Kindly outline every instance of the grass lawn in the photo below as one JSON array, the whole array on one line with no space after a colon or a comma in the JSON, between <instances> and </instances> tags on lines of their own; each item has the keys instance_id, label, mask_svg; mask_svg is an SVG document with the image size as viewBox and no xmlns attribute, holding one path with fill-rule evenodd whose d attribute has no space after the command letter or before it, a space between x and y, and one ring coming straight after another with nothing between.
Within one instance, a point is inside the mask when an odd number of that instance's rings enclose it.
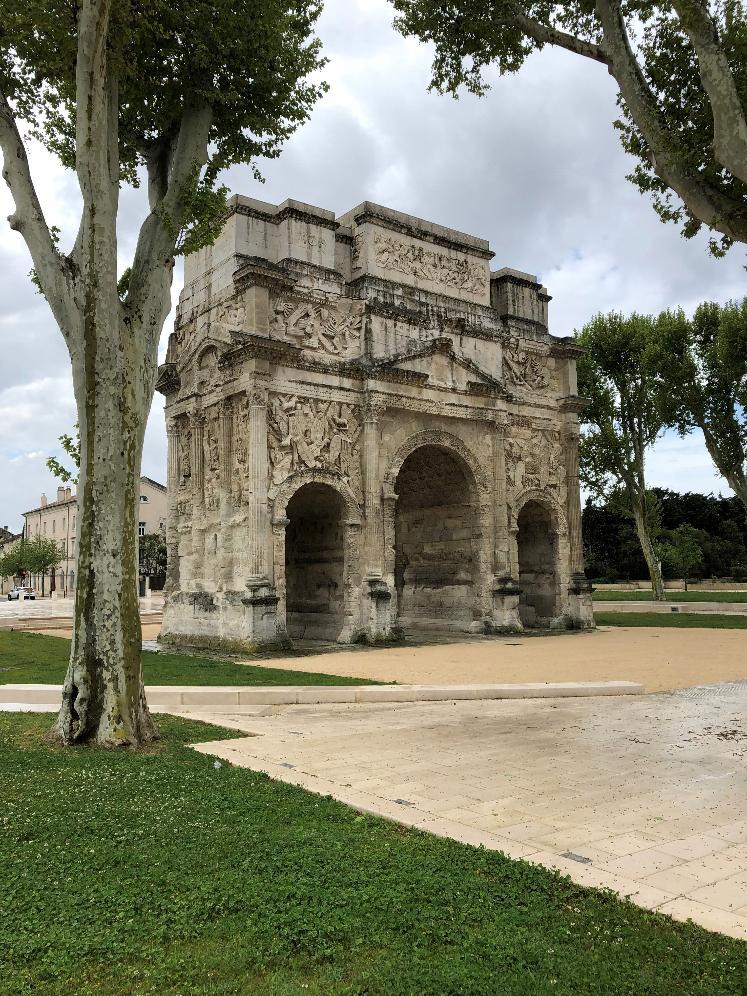
<instances>
[{"instance_id":1,"label":"grass lawn","mask_svg":"<svg viewBox=\"0 0 747 996\"><path fill-rule=\"evenodd\" d=\"M236 685L246 686L269 685L343 685L376 684L365 679L276 669L188 655L143 651L143 666L145 682L151 685ZM70 640L39 634L0 630L0 684L17 683L40 683L61 684L65 676L70 649Z\"/></svg>"},{"instance_id":2,"label":"grass lawn","mask_svg":"<svg viewBox=\"0 0 747 996\"><path fill-rule=\"evenodd\" d=\"M607 893L585 889L547 870L364 816L336 802L224 763L216 770L213 759L189 750L186 743L235 735L221 729L171 717L160 720L164 741L148 753L63 749L43 742L51 717L0 714L0 982L3 994L294 994L591 994L666 996L742 996L747 972L747 944L642 910Z\"/></svg>"},{"instance_id":3,"label":"grass lawn","mask_svg":"<svg viewBox=\"0 0 747 996\"><path fill-rule=\"evenodd\" d=\"M594 611L594 618L597 625L602 626L695 628L730 629L747 629L747 615L723 615L716 613L672 613L636 612L602 612Z\"/></svg>"},{"instance_id":4,"label":"grass lawn","mask_svg":"<svg viewBox=\"0 0 747 996\"><path fill-rule=\"evenodd\" d=\"M668 601L681 602L709 602L742 603L747 602L747 591L668 591L664 593ZM629 591L601 591L597 590L593 594L593 601L652 601L652 595L650 590Z\"/></svg>"}]
</instances>

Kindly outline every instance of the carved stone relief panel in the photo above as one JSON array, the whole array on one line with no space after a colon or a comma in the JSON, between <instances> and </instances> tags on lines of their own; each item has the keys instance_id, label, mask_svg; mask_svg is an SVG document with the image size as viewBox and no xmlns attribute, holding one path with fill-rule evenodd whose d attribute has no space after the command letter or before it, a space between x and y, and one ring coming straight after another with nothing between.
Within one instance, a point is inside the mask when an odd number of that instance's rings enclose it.
<instances>
[{"instance_id":1,"label":"carved stone relief panel","mask_svg":"<svg viewBox=\"0 0 747 996\"><path fill-rule=\"evenodd\" d=\"M292 473L312 469L323 469L337 474L346 481L357 495L361 491L360 438L362 423L359 407L322 399L306 398L285 394L271 394L268 409L268 452L270 465L271 493Z\"/></svg>"},{"instance_id":2,"label":"carved stone relief panel","mask_svg":"<svg viewBox=\"0 0 747 996\"><path fill-rule=\"evenodd\" d=\"M524 349L518 338L512 336L505 345L503 353L503 379L509 385L539 391L549 389L552 379L546 357L540 353Z\"/></svg>"},{"instance_id":3,"label":"carved stone relief panel","mask_svg":"<svg viewBox=\"0 0 747 996\"><path fill-rule=\"evenodd\" d=\"M230 332L238 332L243 330L245 322L245 308L242 300L236 298L232 298L219 306L215 319L215 323L218 328Z\"/></svg>"},{"instance_id":4,"label":"carved stone relief panel","mask_svg":"<svg viewBox=\"0 0 747 996\"><path fill-rule=\"evenodd\" d=\"M506 438L505 449L506 483L509 496L527 490L546 491L551 493L557 502L564 504L566 484L565 477L565 466L559 433L555 430L534 428L515 430Z\"/></svg>"},{"instance_id":5,"label":"carved stone relief panel","mask_svg":"<svg viewBox=\"0 0 747 996\"><path fill-rule=\"evenodd\" d=\"M355 301L339 301L333 304L325 300L302 300L284 297L275 300L271 325L271 334L277 338L282 338L302 348L344 357L359 347L363 315L363 304Z\"/></svg>"},{"instance_id":6,"label":"carved stone relief panel","mask_svg":"<svg viewBox=\"0 0 747 996\"><path fill-rule=\"evenodd\" d=\"M204 350L199 356L197 361L194 380L196 388L203 392L214 386L218 378L218 355L216 349L211 346Z\"/></svg>"},{"instance_id":7,"label":"carved stone relief panel","mask_svg":"<svg viewBox=\"0 0 747 996\"><path fill-rule=\"evenodd\" d=\"M205 507L210 510L218 508L220 496L220 459L218 410L215 406L208 414L203 437L204 457L204 493Z\"/></svg>"},{"instance_id":8,"label":"carved stone relief panel","mask_svg":"<svg viewBox=\"0 0 747 996\"><path fill-rule=\"evenodd\" d=\"M377 233L374 238L375 261L377 266L436 283L461 291L480 295L485 286L485 272L483 267L470 261L467 257L457 258L417 245L407 243L394 238L383 236Z\"/></svg>"},{"instance_id":9,"label":"carved stone relief panel","mask_svg":"<svg viewBox=\"0 0 747 996\"><path fill-rule=\"evenodd\" d=\"M231 479L231 486L232 498L235 504L240 504L248 501L250 487L248 478L249 470L249 455L248 451L250 412L248 400L244 397L234 410L233 447L233 465Z\"/></svg>"},{"instance_id":10,"label":"carved stone relief panel","mask_svg":"<svg viewBox=\"0 0 747 996\"><path fill-rule=\"evenodd\" d=\"M191 488L192 480L192 462L191 458L192 442L192 433L191 429L187 427L185 423L182 423L181 430L178 437L179 443L179 486L180 490L185 491Z\"/></svg>"}]
</instances>

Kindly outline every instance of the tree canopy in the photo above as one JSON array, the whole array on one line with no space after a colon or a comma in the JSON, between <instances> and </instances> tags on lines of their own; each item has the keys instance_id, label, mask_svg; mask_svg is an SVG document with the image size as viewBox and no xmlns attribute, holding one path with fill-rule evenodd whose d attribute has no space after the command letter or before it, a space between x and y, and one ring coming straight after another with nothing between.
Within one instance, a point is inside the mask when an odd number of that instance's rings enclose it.
<instances>
[{"instance_id":1,"label":"tree canopy","mask_svg":"<svg viewBox=\"0 0 747 996\"><path fill-rule=\"evenodd\" d=\"M553 45L601 64L617 81L622 118L616 122L624 147L639 160L629 179L651 197L661 219L681 223L684 236L691 237L704 225L717 234L709 246L718 255L734 241L747 242L747 18L742 0L676 0L672 4L641 0L576 0L566 4L505 0L391 0L399 14L396 23L401 32L435 44L432 87L455 95L462 85L478 95L487 91L485 68L495 66L500 74L518 72L531 52Z\"/></svg>"},{"instance_id":2,"label":"tree canopy","mask_svg":"<svg viewBox=\"0 0 747 996\"><path fill-rule=\"evenodd\" d=\"M664 598L660 567L652 542L651 512L645 473L646 454L667 424L661 405L662 386L656 375L656 360L663 346L654 320L650 317L634 314L626 318L619 314L598 315L577 334L577 341L586 351L578 363L578 390L590 402L580 416L585 427L580 446L580 469L582 482L596 496L605 497L617 489L624 489L628 509L633 517L656 597Z\"/></svg>"},{"instance_id":3,"label":"tree canopy","mask_svg":"<svg viewBox=\"0 0 747 996\"><path fill-rule=\"evenodd\" d=\"M656 321L666 347L661 350L659 368L668 388L662 397L665 418L683 434L695 428L702 430L707 450L717 469L747 509L747 296L740 302L729 302L723 306L713 302L702 303L689 320L682 310L663 312Z\"/></svg>"}]
</instances>

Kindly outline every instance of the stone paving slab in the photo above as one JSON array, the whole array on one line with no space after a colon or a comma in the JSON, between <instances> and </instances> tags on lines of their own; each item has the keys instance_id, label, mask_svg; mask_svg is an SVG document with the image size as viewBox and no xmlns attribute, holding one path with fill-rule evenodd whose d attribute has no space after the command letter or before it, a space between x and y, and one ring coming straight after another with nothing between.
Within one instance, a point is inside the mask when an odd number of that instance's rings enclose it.
<instances>
[{"instance_id":1,"label":"stone paving slab","mask_svg":"<svg viewBox=\"0 0 747 996\"><path fill-rule=\"evenodd\" d=\"M642 697L387 703L281 708L251 715L185 710L180 714L247 731L247 738L196 745L196 749L321 794L329 794L357 809L475 846L480 845L559 870L582 885L612 889L642 906L747 940L747 681L724 685Z\"/></svg>"}]
</instances>

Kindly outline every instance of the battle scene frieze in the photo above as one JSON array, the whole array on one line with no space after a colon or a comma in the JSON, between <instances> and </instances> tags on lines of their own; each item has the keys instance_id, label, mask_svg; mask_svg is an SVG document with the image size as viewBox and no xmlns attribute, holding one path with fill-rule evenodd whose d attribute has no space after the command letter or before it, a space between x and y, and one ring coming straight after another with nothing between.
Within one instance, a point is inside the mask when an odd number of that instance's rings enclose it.
<instances>
[{"instance_id":1,"label":"battle scene frieze","mask_svg":"<svg viewBox=\"0 0 747 996\"><path fill-rule=\"evenodd\" d=\"M363 303L354 301L339 301L332 303L327 300L303 300L282 297L275 301L271 323L271 336L282 338L301 348L325 353L330 355L344 357L359 349L363 316Z\"/></svg>"},{"instance_id":2,"label":"battle scene frieze","mask_svg":"<svg viewBox=\"0 0 747 996\"><path fill-rule=\"evenodd\" d=\"M348 483L355 494L361 490L360 437L362 422L360 407L329 400L285 394L271 394L268 408L268 453L270 468L271 492L292 474L305 470L322 469L335 473Z\"/></svg>"},{"instance_id":3,"label":"battle scene frieze","mask_svg":"<svg viewBox=\"0 0 747 996\"><path fill-rule=\"evenodd\" d=\"M426 280L472 294L480 294L485 286L485 268L471 262L466 258L459 259L416 245L409 244L396 239L376 234L374 239L375 261L379 267Z\"/></svg>"}]
</instances>

